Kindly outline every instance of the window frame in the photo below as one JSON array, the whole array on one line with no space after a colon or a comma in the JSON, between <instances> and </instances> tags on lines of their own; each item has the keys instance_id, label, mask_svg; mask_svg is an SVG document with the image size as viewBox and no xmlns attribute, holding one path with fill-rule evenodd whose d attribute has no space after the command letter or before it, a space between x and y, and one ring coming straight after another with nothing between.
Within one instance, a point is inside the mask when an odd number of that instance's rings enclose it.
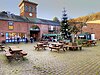
<instances>
[{"instance_id":1,"label":"window frame","mask_svg":"<svg viewBox=\"0 0 100 75\"><path fill-rule=\"evenodd\" d=\"M13 30L14 28L14 22L12 21L8 21L8 28L9 30Z\"/></svg>"}]
</instances>

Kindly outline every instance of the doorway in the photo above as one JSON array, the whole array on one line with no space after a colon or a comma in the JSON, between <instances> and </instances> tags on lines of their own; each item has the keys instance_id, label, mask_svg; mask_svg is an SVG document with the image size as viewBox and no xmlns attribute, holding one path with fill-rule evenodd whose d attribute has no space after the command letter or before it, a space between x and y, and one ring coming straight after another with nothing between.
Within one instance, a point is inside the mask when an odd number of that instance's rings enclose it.
<instances>
[{"instance_id":1,"label":"doorway","mask_svg":"<svg viewBox=\"0 0 100 75\"><path fill-rule=\"evenodd\" d=\"M39 37L39 31L30 31L30 37L33 37L34 41L37 41Z\"/></svg>"}]
</instances>

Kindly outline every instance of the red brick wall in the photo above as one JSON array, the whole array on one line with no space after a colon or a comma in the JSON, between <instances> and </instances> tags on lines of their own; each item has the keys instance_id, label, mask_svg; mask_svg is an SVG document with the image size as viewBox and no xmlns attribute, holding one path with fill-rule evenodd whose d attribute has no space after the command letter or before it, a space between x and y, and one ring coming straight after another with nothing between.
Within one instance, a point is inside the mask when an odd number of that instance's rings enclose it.
<instances>
[{"instance_id":1,"label":"red brick wall","mask_svg":"<svg viewBox=\"0 0 100 75\"><path fill-rule=\"evenodd\" d=\"M95 37L96 39L100 39L100 24L96 24L95 22L95 24L91 23L89 23L88 22L87 27L83 27L82 31L83 30L85 32L95 33Z\"/></svg>"},{"instance_id":2,"label":"red brick wall","mask_svg":"<svg viewBox=\"0 0 100 75\"><path fill-rule=\"evenodd\" d=\"M8 29L8 27L6 26L8 23L4 21L0 21L0 43L2 39L3 40L6 40L4 39L6 38L1 36L1 32L3 32L5 35L5 33Z\"/></svg>"},{"instance_id":3,"label":"red brick wall","mask_svg":"<svg viewBox=\"0 0 100 75\"><path fill-rule=\"evenodd\" d=\"M40 33L39 31L37 39L42 37L42 34L48 34L48 26L50 26L50 25L36 24L29 23L21 22L14 22L14 26L13 24L14 28L13 30L9 30L8 27L8 21L6 21L0 20L0 34L2 31L4 34L4 36L6 32L11 32L20 33L24 33L28 36L26 37L31 37L29 36L30 32L30 28L34 25L37 25L40 29ZM0 42L3 40L5 40L5 35L4 37L1 37L1 33L0 35ZM60 31L60 26L55 27L58 29L59 29L58 32Z\"/></svg>"},{"instance_id":4,"label":"red brick wall","mask_svg":"<svg viewBox=\"0 0 100 75\"><path fill-rule=\"evenodd\" d=\"M23 33L28 34L28 24L23 22L14 22L14 26L13 24L14 28L13 30L9 30L8 25L8 21L6 21L0 20L0 33L2 32L4 33L4 37L1 36L1 33L0 36L0 42L3 40L5 40L5 33L8 32Z\"/></svg>"},{"instance_id":5,"label":"red brick wall","mask_svg":"<svg viewBox=\"0 0 100 75\"><path fill-rule=\"evenodd\" d=\"M40 39L42 36L42 34L48 34L49 32L48 33L48 28L50 25L37 24L30 24L30 25L29 29L32 25L36 25L40 28L39 37ZM60 33L60 26L56 26L57 30L58 30L57 33Z\"/></svg>"},{"instance_id":6,"label":"red brick wall","mask_svg":"<svg viewBox=\"0 0 100 75\"><path fill-rule=\"evenodd\" d=\"M42 34L48 34L48 25L44 25L40 24L39 26L40 30L40 37L42 37Z\"/></svg>"},{"instance_id":7,"label":"red brick wall","mask_svg":"<svg viewBox=\"0 0 100 75\"><path fill-rule=\"evenodd\" d=\"M27 33L28 29L27 30L28 24L24 22L14 22L14 29L13 30L9 30L8 27L8 21L4 21L0 20L0 32L13 32L11 31L16 32L22 32Z\"/></svg>"},{"instance_id":8,"label":"red brick wall","mask_svg":"<svg viewBox=\"0 0 100 75\"><path fill-rule=\"evenodd\" d=\"M36 12L34 11L37 5L31 3L28 3L28 2L23 2L19 7L21 7L22 4L24 4L24 6L23 6L23 10L20 9L20 16L32 17L32 18L36 18L37 17L37 9ZM32 7L34 12L32 12L32 16L29 15L30 12L27 12L25 11L25 5L30 6ZM23 11L21 12L21 11Z\"/></svg>"}]
</instances>

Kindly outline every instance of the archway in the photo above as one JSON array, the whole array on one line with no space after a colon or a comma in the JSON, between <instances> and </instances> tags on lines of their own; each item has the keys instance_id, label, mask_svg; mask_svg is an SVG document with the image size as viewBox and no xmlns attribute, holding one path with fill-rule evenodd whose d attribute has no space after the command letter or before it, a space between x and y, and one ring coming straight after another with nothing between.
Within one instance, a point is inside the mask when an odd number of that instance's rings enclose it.
<instances>
[{"instance_id":1,"label":"archway","mask_svg":"<svg viewBox=\"0 0 100 75\"><path fill-rule=\"evenodd\" d=\"M37 25L33 25L30 29L30 37L34 37L33 38L35 42L39 37L40 29Z\"/></svg>"}]
</instances>

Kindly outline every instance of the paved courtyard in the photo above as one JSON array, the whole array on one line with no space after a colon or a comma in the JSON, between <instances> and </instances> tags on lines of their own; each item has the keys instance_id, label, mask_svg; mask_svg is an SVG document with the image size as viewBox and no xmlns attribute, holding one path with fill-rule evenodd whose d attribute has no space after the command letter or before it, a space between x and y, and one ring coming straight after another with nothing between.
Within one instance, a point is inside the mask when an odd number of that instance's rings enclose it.
<instances>
[{"instance_id":1,"label":"paved courtyard","mask_svg":"<svg viewBox=\"0 0 100 75\"><path fill-rule=\"evenodd\" d=\"M100 42L96 45L98 46L90 47L83 47L83 50L81 51L65 51L67 52L60 51L59 53L55 51L53 51L51 52L49 48L46 48L46 50L42 50L38 51L34 50L34 45L36 45L36 43L30 44L32 43L24 44L26 43L16 44L10 44L6 45L6 49L9 45L15 45L24 50L28 53L28 54L22 62L22 60L20 61L13 61L9 63L6 57L5 58L5 53L4 51L0 51L0 75L100 75Z\"/></svg>"}]
</instances>

